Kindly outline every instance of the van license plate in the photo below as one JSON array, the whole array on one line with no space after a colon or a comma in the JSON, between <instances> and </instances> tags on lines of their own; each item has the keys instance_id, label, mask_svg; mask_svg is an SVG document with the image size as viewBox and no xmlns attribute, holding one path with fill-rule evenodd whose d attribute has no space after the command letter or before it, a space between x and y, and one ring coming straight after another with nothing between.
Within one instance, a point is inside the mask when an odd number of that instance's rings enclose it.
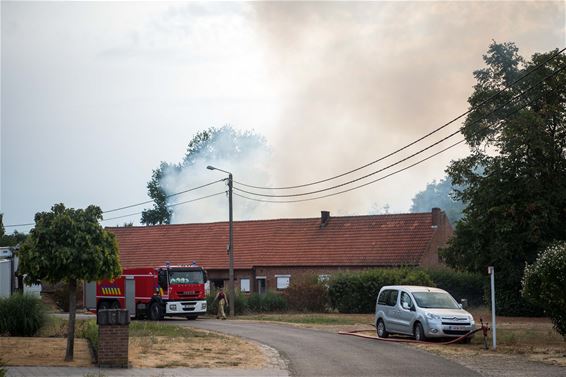
<instances>
[{"instance_id":1,"label":"van license plate","mask_svg":"<svg viewBox=\"0 0 566 377\"><path fill-rule=\"evenodd\" d=\"M465 327L463 326L449 326L449 330L461 331L465 330Z\"/></svg>"}]
</instances>

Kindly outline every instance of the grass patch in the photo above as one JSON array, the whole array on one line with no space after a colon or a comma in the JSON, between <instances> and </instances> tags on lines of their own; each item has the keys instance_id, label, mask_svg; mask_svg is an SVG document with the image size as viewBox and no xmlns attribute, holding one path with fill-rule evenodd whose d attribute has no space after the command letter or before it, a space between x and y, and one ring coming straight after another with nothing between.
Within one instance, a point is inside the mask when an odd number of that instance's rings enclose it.
<instances>
[{"instance_id":1,"label":"grass patch","mask_svg":"<svg viewBox=\"0 0 566 377\"><path fill-rule=\"evenodd\" d=\"M132 337L152 337L161 336L177 338L178 337L196 337L217 336L214 334L200 331L189 328L171 325L158 322L135 321L130 323L129 330L129 335Z\"/></svg>"},{"instance_id":2,"label":"grass patch","mask_svg":"<svg viewBox=\"0 0 566 377\"><path fill-rule=\"evenodd\" d=\"M67 337L67 325L68 321L69 320L57 317L49 317L45 325L44 325L36 336L43 337ZM81 319L77 319L75 323L75 336L78 338L83 338L92 339L94 333L98 333L96 322L94 319L85 320Z\"/></svg>"},{"instance_id":3,"label":"grass patch","mask_svg":"<svg viewBox=\"0 0 566 377\"><path fill-rule=\"evenodd\" d=\"M300 324L323 325L352 325L360 323L359 319L348 316L341 315L309 314L258 314L238 317L241 319L264 321L269 321L289 323Z\"/></svg>"}]
</instances>

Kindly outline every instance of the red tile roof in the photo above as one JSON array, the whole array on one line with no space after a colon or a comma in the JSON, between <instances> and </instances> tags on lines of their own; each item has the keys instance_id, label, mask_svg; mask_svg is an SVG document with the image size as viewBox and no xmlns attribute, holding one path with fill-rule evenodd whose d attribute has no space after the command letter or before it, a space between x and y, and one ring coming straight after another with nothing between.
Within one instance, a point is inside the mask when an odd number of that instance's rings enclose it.
<instances>
[{"instance_id":1,"label":"red tile roof","mask_svg":"<svg viewBox=\"0 0 566 377\"><path fill-rule=\"evenodd\" d=\"M435 230L432 226L432 214L425 213L332 217L324 228L320 226L320 218L303 218L245 221L234 221L234 252L236 269L248 269L261 266L380 266L417 264L427 249ZM229 263L227 254L228 222L131 227L106 228L118 237L122 267L138 267L163 264L167 260L174 264L187 264L194 261L208 269L227 269Z\"/></svg>"}]
</instances>

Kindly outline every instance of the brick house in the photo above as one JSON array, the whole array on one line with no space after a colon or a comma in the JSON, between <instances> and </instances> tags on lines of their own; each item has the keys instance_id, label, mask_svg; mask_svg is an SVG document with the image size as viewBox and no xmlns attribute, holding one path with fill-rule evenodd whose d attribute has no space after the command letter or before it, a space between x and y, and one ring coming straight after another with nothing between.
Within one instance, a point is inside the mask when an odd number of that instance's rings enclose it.
<instances>
[{"instance_id":1,"label":"brick house","mask_svg":"<svg viewBox=\"0 0 566 377\"><path fill-rule=\"evenodd\" d=\"M444 212L434 207L431 212L421 213L331 217L329 212L321 211L321 218L302 218L244 221L234 221L234 263L236 286L243 292L264 292L268 290L285 289L293 278L306 272L326 276L344 270L359 270L377 267L410 266L434 266L439 264L438 251L447 241L452 234L452 228ZM207 270L209 279L214 287L224 286L228 279L228 223L224 222L204 223L134 227L112 227L107 229L116 235L119 243L122 267L136 267L162 265L167 261L173 264L188 264L195 261Z\"/></svg>"}]
</instances>

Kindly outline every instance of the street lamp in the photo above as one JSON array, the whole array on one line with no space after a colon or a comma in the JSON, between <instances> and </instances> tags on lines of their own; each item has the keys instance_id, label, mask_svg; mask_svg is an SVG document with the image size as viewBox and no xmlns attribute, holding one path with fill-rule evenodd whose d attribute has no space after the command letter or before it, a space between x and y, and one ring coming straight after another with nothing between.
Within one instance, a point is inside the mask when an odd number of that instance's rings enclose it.
<instances>
[{"instance_id":1,"label":"street lamp","mask_svg":"<svg viewBox=\"0 0 566 377\"><path fill-rule=\"evenodd\" d=\"M230 317L234 317L235 305L234 307L235 298L234 275L234 265L233 242L233 217L232 198L232 194L233 180L232 173L209 165L206 169L213 170L217 170L228 174L229 212L229 242L228 246L229 262L229 311Z\"/></svg>"}]
</instances>

